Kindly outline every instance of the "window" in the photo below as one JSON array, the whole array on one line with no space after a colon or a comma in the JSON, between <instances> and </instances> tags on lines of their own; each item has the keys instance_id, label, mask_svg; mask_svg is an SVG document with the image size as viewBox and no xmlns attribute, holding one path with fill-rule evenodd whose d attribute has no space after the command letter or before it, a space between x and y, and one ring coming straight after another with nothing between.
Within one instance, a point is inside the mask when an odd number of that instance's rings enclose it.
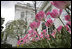
<instances>
[{"instance_id":1,"label":"window","mask_svg":"<svg viewBox=\"0 0 72 49\"><path fill-rule=\"evenodd\" d=\"M25 17L24 16L24 12L21 12L21 18Z\"/></svg>"}]
</instances>

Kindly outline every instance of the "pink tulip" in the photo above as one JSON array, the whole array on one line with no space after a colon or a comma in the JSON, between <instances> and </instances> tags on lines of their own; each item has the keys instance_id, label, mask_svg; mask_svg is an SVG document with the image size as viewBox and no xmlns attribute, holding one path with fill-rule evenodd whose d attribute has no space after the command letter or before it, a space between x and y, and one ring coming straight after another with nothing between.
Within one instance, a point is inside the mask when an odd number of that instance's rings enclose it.
<instances>
[{"instance_id":1,"label":"pink tulip","mask_svg":"<svg viewBox=\"0 0 72 49\"><path fill-rule=\"evenodd\" d=\"M36 37L36 40L40 40L40 38L38 37Z\"/></svg>"},{"instance_id":2,"label":"pink tulip","mask_svg":"<svg viewBox=\"0 0 72 49\"><path fill-rule=\"evenodd\" d=\"M69 6L71 2L69 1L54 1L52 2L51 3L51 4L60 9L64 9L68 7Z\"/></svg>"},{"instance_id":3,"label":"pink tulip","mask_svg":"<svg viewBox=\"0 0 72 49\"><path fill-rule=\"evenodd\" d=\"M50 15L50 11L49 10L46 14L46 16Z\"/></svg>"},{"instance_id":4,"label":"pink tulip","mask_svg":"<svg viewBox=\"0 0 72 49\"><path fill-rule=\"evenodd\" d=\"M37 13L35 17L37 21L42 21L45 17L45 13L42 11L41 11Z\"/></svg>"},{"instance_id":5,"label":"pink tulip","mask_svg":"<svg viewBox=\"0 0 72 49\"><path fill-rule=\"evenodd\" d=\"M66 15L65 18L66 21L71 21L70 15Z\"/></svg>"},{"instance_id":6,"label":"pink tulip","mask_svg":"<svg viewBox=\"0 0 72 49\"><path fill-rule=\"evenodd\" d=\"M40 21L38 21L36 27L37 25L37 29L39 27L40 23Z\"/></svg>"},{"instance_id":7,"label":"pink tulip","mask_svg":"<svg viewBox=\"0 0 72 49\"><path fill-rule=\"evenodd\" d=\"M45 36L48 40L52 40L48 37L50 36L49 35Z\"/></svg>"},{"instance_id":8,"label":"pink tulip","mask_svg":"<svg viewBox=\"0 0 72 49\"><path fill-rule=\"evenodd\" d=\"M50 19L49 18L45 24L48 28L49 27L53 25L53 21Z\"/></svg>"},{"instance_id":9,"label":"pink tulip","mask_svg":"<svg viewBox=\"0 0 72 49\"><path fill-rule=\"evenodd\" d=\"M31 34L30 37L33 37L35 35Z\"/></svg>"},{"instance_id":10,"label":"pink tulip","mask_svg":"<svg viewBox=\"0 0 72 49\"><path fill-rule=\"evenodd\" d=\"M58 11L57 9L53 9L52 12L48 13L50 14L52 18L57 18L61 15L62 11L62 9L61 9Z\"/></svg>"},{"instance_id":11,"label":"pink tulip","mask_svg":"<svg viewBox=\"0 0 72 49\"><path fill-rule=\"evenodd\" d=\"M45 37L49 40L50 40L49 35L45 35Z\"/></svg>"},{"instance_id":12,"label":"pink tulip","mask_svg":"<svg viewBox=\"0 0 72 49\"><path fill-rule=\"evenodd\" d=\"M24 38L25 40L28 36L28 35L27 33Z\"/></svg>"},{"instance_id":13,"label":"pink tulip","mask_svg":"<svg viewBox=\"0 0 72 49\"><path fill-rule=\"evenodd\" d=\"M53 30L53 33L51 34L55 39L56 36L55 35L57 31L55 30Z\"/></svg>"},{"instance_id":14,"label":"pink tulip","mask_svg":"<svg viewBox=\"0 0 72 49\"><path fill-rule=\"evenodd\" d=\"M46 29L43 30L44 35L46 35Z\"/></svg>"},{"instance_id":15,"label":"pink tulip","mask_svg":"<svg viewBox=\"0 0 72 49\"><path fill-rule=\"evenodd\" d=\"M17 44L20 45L20 41L21 40L17 41Z\"/></svg>"},{"instance_id":16,"label":"pink tulip","mask_svg":"<svg viewBox=\"0 0 72 49\"><path fill-rule=\"evenodd\" d=\"M39 38L39 34L35 31L33 32L36 37L36 34Z\"/></svg>"},{"instance_id":17,"label":"pink tulip","mask_svg":"<svg viewBox=\"0 0 72 49\"><path fill-rule=\"evenodd\" d=\"M71 27L71 21L68 21L66 25L70 25Z\"/></svg>"},{"instance_id":18,"label":"pink tulip","mask_svg":"<svg viewBox=\"0 0 72 49\"><path fill-rule=\"evenodd\" d=\"M35 29L39 27L40 23L40 22L33 21L35 22L30 23L30 27L33 29Z\"/></svg>"},{"instance_id":19,"label":"pink tulip","mask_svg":"<svg viewBox=\"0 0 72 49\"><path fill-rule=\"evenodd\" d=\"M68 25L65 25L67 32L69 29Z\"/></svg>"},{"instance_id":20,"label":"pink tulip","mask_svg":"<svg viewBox=\"0 0 72 49\"><path fill-rule=\"evenodd\" d=\"M67 31L71 34L71 30Z\"/></svg>"},{"instance_id":21,"label":"pink tulip","mask_svg":"<svg viewBox=\"0 0 72 49\"><path fill-rule=\"evenodd\" d=\"M32 41L35 41L35 38L32 38Z\"/></svg>"},{"instance_id":22,"label":"pink tulip","mask_svg":"<svg viewBox=\"0 0 72 49\"><path fill-rule=\"evenodd\" d=\"M41 32L40 37L43 38L43 34Z\"/></svg>"},{"instance_id":23,"label":"pink tulip","mask_svg":"<svg viewBox=\"0 0 72 49\"><path fill-rule=\"evenodd\" d=\"M28 37L30 41L31 38L32 37Z\"/></svg>"},{"instance_id":24,"label":"pink tulip","mask_svg":"<svg viewBox=\"0 0 72 49\"><path fill-rule=\"evenodd\" d=\"M62 28L62 25L61 25L56 29L60 32Z\"/></svg>"},{"instance_id":25,"label":"pink tulip","mask_svg":"<svg viewBox=\"0 0 72 49\"><path fill-rule=\"evenodd\" d=\"M26 43L30 40L27 39L25 39L25 43Z\"/></svg>"},{"instance_id":26,"label":"pink tulip","mask_svg":"<svg viewBox=\"0 0 72 49\"><path fill-rule=\"evenodd\" d=\"M30 34L34 31L32 29L27 32Z\"/></svg>"},{"instance_id":27,"label":"pink tulip","mask_svg":"<svg viewBox=\"0 0 72 49\"><path fill-rule=\"evenodd\" d=\"M39 34L34 30L30 30L28 31L30 35L30 37L36 37L36 34L39 38Z\"/></svg>"},{"instance_id":28,"label":"pink tulip","mask_svg":"<svg viewBox=\"0 0 72 49\"><path fill-rule=\"evenodd\" d=\"M33 34L33 37L36 37L36 34Z\"/></svg>"}]
</instances>

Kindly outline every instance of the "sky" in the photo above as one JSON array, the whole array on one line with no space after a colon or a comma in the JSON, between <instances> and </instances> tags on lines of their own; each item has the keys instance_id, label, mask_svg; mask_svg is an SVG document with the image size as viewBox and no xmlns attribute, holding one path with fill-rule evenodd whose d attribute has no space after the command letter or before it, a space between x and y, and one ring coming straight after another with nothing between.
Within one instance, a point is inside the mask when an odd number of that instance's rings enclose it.
<instances>
[{"instance_id":1,"label":"sky","mask_svg":"<svg viewBox=\"0 0 72 49\"><path fill-rule=\"evenodd\" d=\"M4 26L4 27L3 31L5 29L5 24L9 21L14 20L15 12L15 4L18 2L27 4L26 3L34 4L31 2L33 1L1 1L1 17L4 18L5 18L4 24L1 26Z\"/></svg>"}]
</instances>

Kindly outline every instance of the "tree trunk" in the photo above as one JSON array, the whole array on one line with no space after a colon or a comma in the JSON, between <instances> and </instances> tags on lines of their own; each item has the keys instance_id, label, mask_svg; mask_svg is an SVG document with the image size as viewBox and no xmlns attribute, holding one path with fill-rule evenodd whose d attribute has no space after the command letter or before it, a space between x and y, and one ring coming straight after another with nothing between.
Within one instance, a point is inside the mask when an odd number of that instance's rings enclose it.
<instances>
[{"instance_id":1,"label":"tree trunk","mask_svg":"<svg viewBox=\"0 0 72 49\"><path fill-rule=\"evenodd\" d=\"M35 6L34 4L35 8L35 16L37 12L36 7L36 0L35 2Z\"/></svg>"}]
</instances>

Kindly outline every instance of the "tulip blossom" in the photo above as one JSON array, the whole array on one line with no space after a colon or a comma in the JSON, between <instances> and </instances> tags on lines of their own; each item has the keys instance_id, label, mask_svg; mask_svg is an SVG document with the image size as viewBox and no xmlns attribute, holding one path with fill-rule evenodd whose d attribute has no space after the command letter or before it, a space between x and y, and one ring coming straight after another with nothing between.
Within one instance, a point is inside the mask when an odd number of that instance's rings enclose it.
<instances>
[{"instance_id":1,"label":"tulip blossom","mask_svg":"<svg viewBox=\"0 0 72 49\"><path fill-rule=\"evenodd\" d=\"M71 34L71 30L67 31Z\"/></svg>"},{"instance_id":2,"label":"tulip blossom","mask_svg":"<svg viewBox=\"0 0 72 49\"><path fill-rule=\"evenodd\" d=\"M35 38L32 38L32 41L35 41Z\"/></svg>"},{"instance_id":3,"label":"tulip blossom","mask_svg":"<svg viewBox=\"0 0 72 49\"><path fill-rule=\"evenodd\" d=\"M49 35L45 35L46 38L49 38Z\"/></svg>"},{"instance_id":4,"label":"tulip blossom","mask_svg":"<svg viewBox=\"0 0 72 49\"><path fill-rule=\"evenodd\" d=\"M20 41L21 40L17 41L17 45L20 45Z\"/></svg>"},{"instance_id":5,"label":"tulip blossom","mask_svg":"<svg viewBox=\"0 0 72 49\"><path fill-rule=\"evenodd\" d=\"M68 25L65 25L67 32L69 29Z\"/></svg>"},{"instance_id":6,"label":"tulip blossom","mask_svg":"<svg viewBox=\"0 0 72 49\"><path fill-rule=\"evenodd\" d=\"M50 11L49 13L52 18L57 18L61 15L62 11L62 9L61 9L58 11L57 9L53 9L51 13Z\"/></svg>"},{"instance_id":7,"label":"tulip blossom","mask_svg":"<svg viewBox=\"0 0 72 49\"><path fill-rule=\"evenodd\" d=\"M66 21L71 21L70 15L66 15L65 18Z\"/></svg>"},{"instance_id":8,"label":"tulip blossom","mask_svg":"<svg viewBox=\"0 0 72 49\"><path fill-rule=\"evenodd\" d=\"M45 16L50 15L50 11L49 10L46 14L47 15Z\"/></svg>"},{"instance_id":9,"label":"tulip blossom","mask_svg":"<svg viewBox=\"0 0 72 49\"><path fill-rule=\"evenodd\" d=\"M60 25L57 29L59 33L61 31L62 27L62 25Z\"/></svg>"},{"instance_id":10,"label":"tulip blossom","mask_svg":"<svg viewBox=\"0 0 72 49\"><path fill-rule=\"evenodd\" d=\"M32 29L27 31L29 32L28 33L30 34L34 31Z\"/></svg>"},{"instance_id":11,"label":"tulip blossom","mask_svg":"<svg viewBox=\"0 0 72 49\"><path fill-rule=\"evenodd\" d=\"M40 22L33 21L35 22L30 23L30 27L33 29L35 29L39 27L40 23Z\"/></svg>"},{"instance_id":12,"label":"tulip blossom","mask_svg":"<svg viewBox=\"0 0 72 49\"><path fill-rule=\"evenodd\" d=\"M53 30L53 33L51 34L55 39L56 36L55 35L57 31L55 30Z\"/></svg>"},{"instance_id":13,"label":"tulip blossom","mask_svg":"<svg viewBox=\"0 0 72 49\"><path fill-rule=\"evenodd\" d=\"M46 34L46 29L45 29L41 32L40 37L43 38Z\"/></svg>"},{"instance_id":14,"label":"tulip blossom","mask_svg":"<svg viewBox=\"0 0 72 49\"><path fill-rule=\"evenodd\" d=\"M31 34L30 37L35 37L35 35L33 34Z\"/></svg>"},{"instance_id":15,"label":"tulip blossom","mask_svg":"<svg viewBox=\"0 0 72 49\"><path fill-rule=\"evenodd\" d=\"M49 40L50 40L49 35L50 34L44 36Z\"/></svg>"},{"instance_id":16,"label":"tulip blossom","mask_svg":"<svg viewBox=\"0 0 72 49\"><path fill-rule=\"evenodd\" d=\"M42 11L41 11L37 13L35 17L37 21L40 21L44 20L45 16L45 13Z\"/></svg>"},{"instance_id":17,"label":"tulip blossom","mask_svg":"<svg viewBox=\"0 0 72 49\"><path fill-rule=\"evenodd\" d=\"M49 18L45 24L48 28L49 27L53 25L53 21L50 19Z\"/></svg>"},{"instance_id":18,"label":"tulip blossom","mask_svg":"<svg viewBox=\"0 0 72 49\"><path fill-rule=\"evenodd\" d=\"M39 34L35 31L34 30L33 34L36 38L36 34L39 38Z\"/></svg>"},{"instance_id":19,"label":"tulip blossom","mask_svg":"<svg viewBox=\"0 0 72 49\"><path fill-rule=\"evenodd\" d=\"M24 38L25 39L27 39L28 35L27 33Z\"/></svg>"},{"instance_id":20,"label":"tulip blossom","mask_svg":"<svg viewBox=\"0 0 72 49\"><path fill-rule=\"evenodd\" d=\"M66 25L70 25L71 27L71 21L68 21Z\"/></svg>"},{"instance_id":21,"label":"tulip blossom","mask_svg":"<svg viewBox=\"0 0 72 49\"><path fill-rule=\"evenodd\" d=\"M39 38L39 34L34 30L29 30L28 32L30 35L30 37L36 37L36 34Z\"/></svg>"},{"instance_id":22,"label":"tulip blossom","mask_svg":"<svg viewBox=\"0 0 72 49\"><path fill-rule=\"evenodd\" d=\"M36 37L37 42L39 40L41 39L38 37Z\"/></svg>"},{"instance_id":23,"label":"tulip blossom","mask_svg":"<svg viewBox=\"0 0 72 49\"><path fill-rule=\"evenodd\" d=\"M46 35L46 29L43 30L44 35Z\"/></svg>"},{"instance_id":24,"label":"tulip blossom","mask_svg":"<svg viewBox=\"0 0 72 49\"><path fill-rule=\"evenodd\" d=\"M41 32L40 37L41 38L43 38L43 34Z\"/></svg>"},{"instance_id":25,"label":"tulip blossom","mask_svg":"<svg viewBox=\"0 0 72 49\"><path fill-rule=\"evenodd\" d=\"M69 6L71 2L69 1L52 1L51 4L60 9L64 9L68 7Z\"/></svg>"}]
</instances>

